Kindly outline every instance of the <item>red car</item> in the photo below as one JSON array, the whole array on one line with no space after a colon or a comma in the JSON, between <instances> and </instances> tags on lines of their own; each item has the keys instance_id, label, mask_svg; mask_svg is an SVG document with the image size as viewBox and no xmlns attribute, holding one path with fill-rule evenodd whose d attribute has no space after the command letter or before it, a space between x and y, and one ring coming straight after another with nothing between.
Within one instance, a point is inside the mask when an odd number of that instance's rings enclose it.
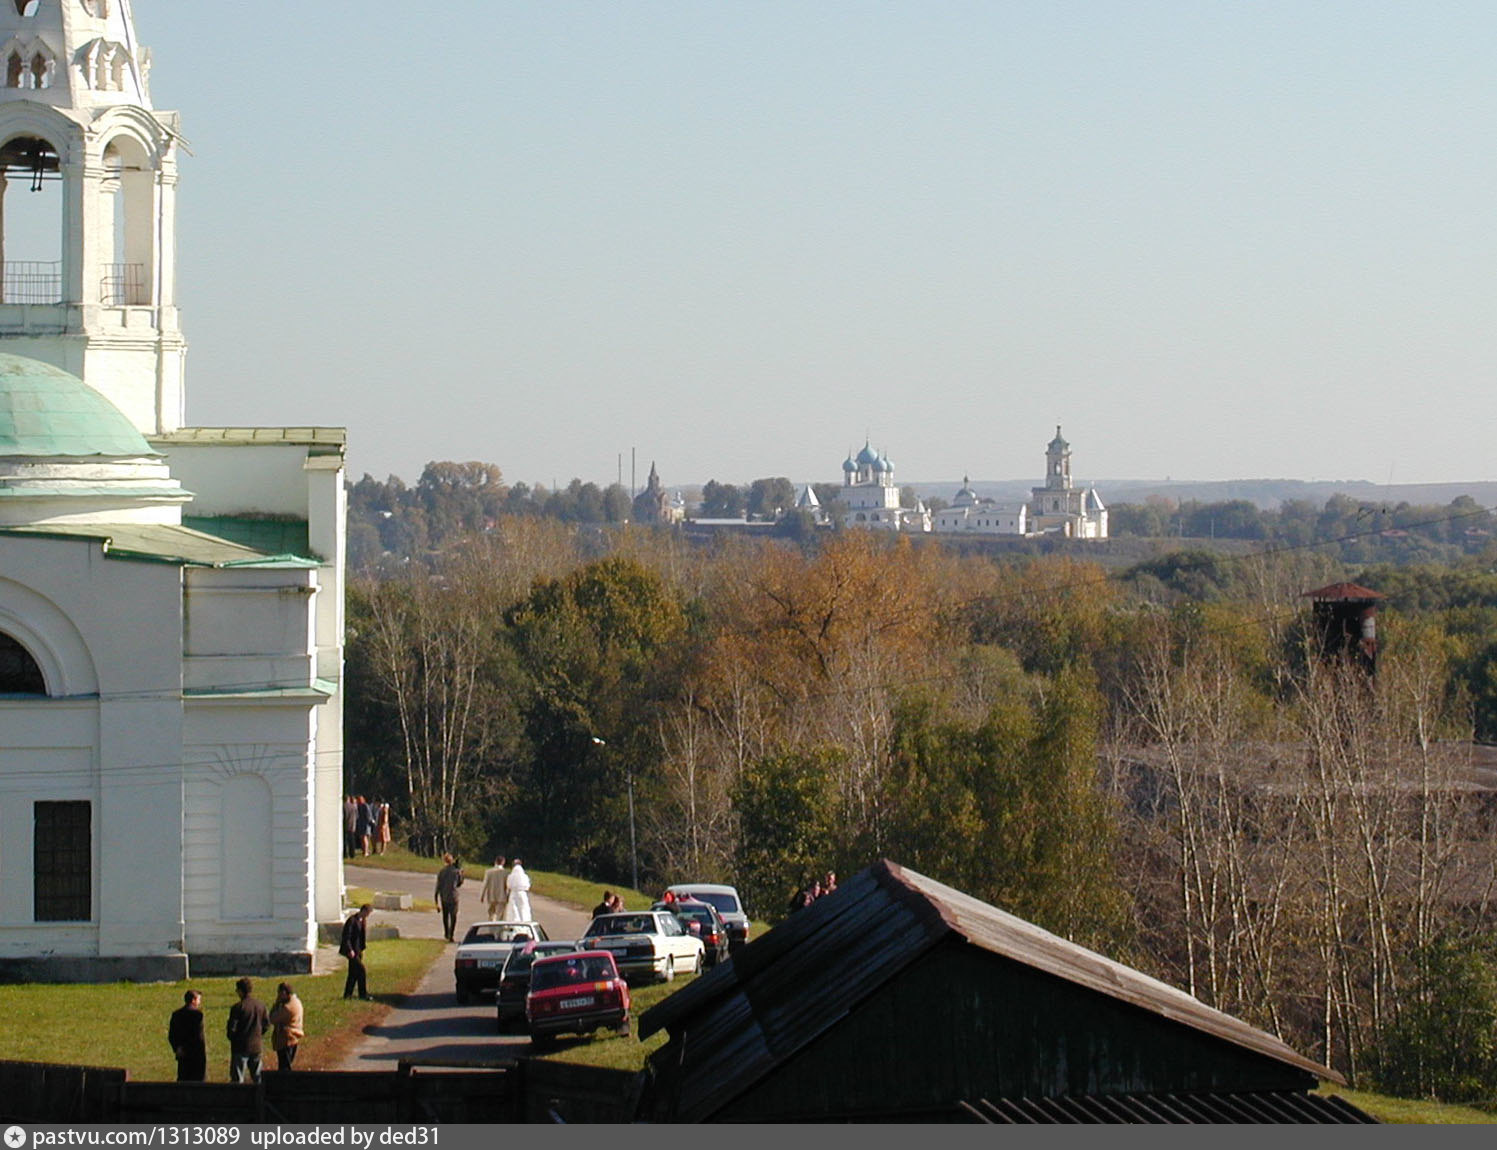
<instances>
[{"instance_id":1,"label":"red car","mask_svg":"<svg viewBox=\"0 0 1497 1150\"><path fill-rule=\"evenodd\" d=\"M583 951L535 959L532 965L525 1007L528 1030L535 1045L544 1045L557 1035L565 1033L591 1033L603 1027L614 1028L621 1036L629 1033L630 994L627 984L618 971L612 954L602 951Z\"/></svg>"}]
</instances>

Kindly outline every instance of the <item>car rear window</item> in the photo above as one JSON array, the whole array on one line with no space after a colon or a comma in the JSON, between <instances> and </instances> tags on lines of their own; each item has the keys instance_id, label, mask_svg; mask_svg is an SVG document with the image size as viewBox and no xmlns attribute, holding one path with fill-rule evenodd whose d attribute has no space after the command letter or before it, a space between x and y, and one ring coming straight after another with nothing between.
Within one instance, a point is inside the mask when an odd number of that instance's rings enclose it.
<instances>
[{"instance_id":1,"label":"car rear window","mask_svg":"<svg viewBox=\"0 0 1497 1150\"><path fill-rule=\"evenodd\" d=\"M616 969L611 959L606 956L586 956L537 963L532 969L531 987L534 992L568 985L609 980L616 977Z\"/></svg>"},{"instance_id":2,"label":"car rear window","mask_svg":"<svg viewBox=\"0 0 1497 1150\"><path fill-rule=\"evenodd\" d=\"M723 914L741 913L738 899L733 895L708 892L695 892L689 892L690 897L710 904Z\"/></svg>"},{"instance_id":3,"label":"car rear window","mask_svg":"<svg viewBox=\"0 0 1497 1150\"><path fill-rule=\"evenodd\" d=\"M630 914L599 917L590 925L586 934L591 935L652 934L657 932L657 924L652 914Z\"/></svg>"}]
</instances>

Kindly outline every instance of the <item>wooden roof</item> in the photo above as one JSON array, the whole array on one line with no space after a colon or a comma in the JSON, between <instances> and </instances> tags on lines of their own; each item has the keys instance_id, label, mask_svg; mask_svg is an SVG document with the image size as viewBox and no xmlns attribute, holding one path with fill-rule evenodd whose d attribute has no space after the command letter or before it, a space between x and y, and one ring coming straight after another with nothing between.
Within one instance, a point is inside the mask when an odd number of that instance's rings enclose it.
<instances>
[{"instance_id":1,"label":"wooden roof","mask_svg":"<svg viewBox=\"0 0 1497 1150\"><path fill-rule=\"evenodd\" d=\"M1184 992L885 859L853 877L835 892L787 919L723 964L640 1016L640 1038L667 1028L673 1036L674 1115L680 1120L695 1121L714 1113L847 1015L905 967L951 937L1160 1016L1320 1078L1343 1082L1336 1072L1297 1053L1283 1041L1204 1004Z\"/></svg>"},{"instance_id":2,"label":"wooden roof","mask_svg":"<svg viewBox=\"0 0 1497 1150\"><path fill-rule=\"evenodd\" d=\"M1350 601L1379 600L1385 598L1383 594L1350 582L1340 582L1302 593L1301 597L1307 597L1319 600L1341 600Z\"/></svg>"}]
</instances>

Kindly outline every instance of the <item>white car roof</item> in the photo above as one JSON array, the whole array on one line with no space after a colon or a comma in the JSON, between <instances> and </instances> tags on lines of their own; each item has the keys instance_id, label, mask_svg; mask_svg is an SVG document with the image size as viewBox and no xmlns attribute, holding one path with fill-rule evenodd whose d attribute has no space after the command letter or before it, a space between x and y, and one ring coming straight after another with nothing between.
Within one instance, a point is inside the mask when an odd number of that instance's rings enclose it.
<instances>
[{"instance_id":1,"label":"white car roof","mask_svg":"<svg viewBox=\"0 0 1497 1150\"><path fill-rule=\"evenodd\" d=\"M706 883L678 883L666 888L674 893L685 891L700 891L718 894L731 894L737 896L736 888L730 885Z\"/></svg>"}]
</instances>

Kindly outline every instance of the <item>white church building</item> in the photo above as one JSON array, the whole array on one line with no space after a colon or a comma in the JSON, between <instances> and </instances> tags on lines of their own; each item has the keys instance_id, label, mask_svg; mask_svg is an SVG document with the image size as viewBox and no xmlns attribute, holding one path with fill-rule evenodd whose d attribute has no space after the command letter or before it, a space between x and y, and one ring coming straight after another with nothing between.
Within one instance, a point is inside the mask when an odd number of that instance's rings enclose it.
<instances>
[{"instance_id":1,"label":"white church building","mask_svg":"<svg viewBox=\"0 0 1497 1150\"><path fill-rule=\"evenodd\" d=\"M148 52L139 46L127 0L42 0L0 6L0 226L35 187L60 204L56 260L31 260L7 228L0 243L0 977L57 980L168 979L216 973L308 970L320 922L340 917L344 532L344 431L326 428L206 428L185 426L184 355L175 278L178 115L151 107Z\"/></svg>"}]
</instances>

